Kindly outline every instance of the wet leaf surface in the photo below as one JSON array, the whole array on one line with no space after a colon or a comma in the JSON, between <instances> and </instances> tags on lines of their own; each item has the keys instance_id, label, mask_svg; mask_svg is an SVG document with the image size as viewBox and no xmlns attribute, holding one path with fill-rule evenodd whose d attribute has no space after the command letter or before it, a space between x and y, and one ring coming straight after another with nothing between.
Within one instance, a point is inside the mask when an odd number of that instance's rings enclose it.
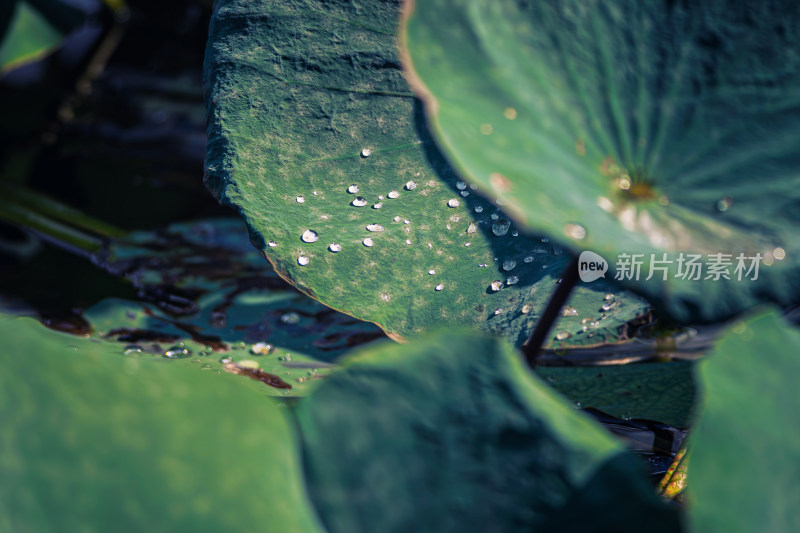
<instances>
[{"instance_id":1,"label":"wet leaf surface","mask_svg":"<svg viewBox=\"0 0 800 533\"><path fill-rule=\"evenodd\" d=\"M797 384L800 379L800 333L776 312L763 312L734 324L706 359L698 365L697 376L701 394L697 418L692 435L688 473L688 516L694 530L712 533L735 530L790 532L800 529L800 513L796 504L800 495L797 482L800 462L800 427L797 423L798 403Z\"/></svg>"},{"instance_id":2,"label":"wet leaf surface","mask_svg":"<svg viewBox=\"0 0 800 533\"><path fill-rule=\"evenodd\" d=\"M197 366L171 361L121 357L116 344L81 338L48 330L29 318L0 317L0 335L4 340L0 355L4 369L0 376L0 417L3 421L0 469L0 529L11 531L168 531L252 531L275 528L287 531L310 532L321 531L304 492L294 432L279 405L266 398L263 384L230 375L212 375Z\"/></svg>"},{"instance_id":3,"label":"wet leaf surface","mask_svg":"<svg viewBox=\"0 0 800 533\"><path fill-rule=\"evenodd\" d=\"M305 470L310 496L329 532L373 531L378 523L382 531L679 531L676 513L656 500L636 459L630 455L601 428L552 391L525 367L521 356L506 343L462 331L423 337L407 345L387 344L360 352L296 408L305 454Z\"/></svg>"},{"instance_id":4,"label":"wet leaf surface","mask_svg":"<svg viewBox=\"0 0 800 533\"><path fill-rule=\"evenodd\" d=\"M398 11L395 3L369 2L357 5L313 1L253 3L235 0L216 3L206 59L209 117L206 185L225 203L236 208L248 223L253 241L282 276L305 293L348 314L377 323L395 338L413 336L435 325L465 325L503 336L519 346L527 339L568 261L562 250L541 237L520 233L505 211L457 178L424 129L420 104L410 92L401 72L394 35ZM647 312L648 304L601 281L578 287L571 303L576 312L563 317L554 331L550 346L588 345L625 340L624 324ZM606 293L613 292L617 304L604 309Z\"/></svg>"},{"instance_id":5,"label":"wet leaf surface","mask_svg":"<svg viewBox=\"0 0 800 533\"><path fill-rule=\"evenodd\" d=\"M625 282L679 321L711 321L729 317L765 300L787 305L800 298L798 279L798 153L795 147L800 139L798 36L799 9L792 1L772 0L754 5L716 1L687 3L661 2L526 2L482 0L476 2L436 0L407 3L409 19L401 32L413 87L424 98L431 130L443 152L464 177L505 202L508 211L523 226L546 233L575 250L595 250L607 260ZM754 281L754 263L761 265Z\"/></svg>"},{"instance_id":6,"label":"wet leaf surface","mask_svg":"<svg viewBox=\"0 0 800 533\"><path fill-rule=\"evenodd\" d=\"M563 394L574 403L583 407L593 407L619 418L641 418L655 420L680 428L689 427L695 396L695 388L692 374L693 362L671 362L588 367L537 367L536 371L549 385Z\"/></svg>"}]
</instances>

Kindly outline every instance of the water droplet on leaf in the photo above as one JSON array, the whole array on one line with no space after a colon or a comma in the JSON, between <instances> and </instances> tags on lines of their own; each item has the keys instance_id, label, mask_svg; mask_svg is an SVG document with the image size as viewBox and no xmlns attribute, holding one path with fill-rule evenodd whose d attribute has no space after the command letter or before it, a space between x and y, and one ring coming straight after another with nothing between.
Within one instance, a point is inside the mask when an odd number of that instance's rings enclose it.
<instances>
[{"instance_id":1,"label":"water droplet on leaf","mask_svg":"<svg viewBox=\"0 0 800 533\"><path fill-rule=\"evenodd\" d=\"M300 266L304 266L308 265L310 261L308 257L302 255L298 257L297 262Z\"/></svg>"},{"instance_id":2,"label":"water droplet on leaf","mask_svg":"<svg viewBox=\"0 0 800 533\"><path fill-rule=\"evenodd\" d=\"M387 195L387 197L391 199L395 199L399 197L399 192L397 191L390 191Z\"/></svg>"},{"instance_id":3,"label":"water droplet on leaf","mask_svg":"<svg viewBox=\"0 0 800 533\"><path fill-rule=\"evenodd\" d=\"M305 198L302 196L297 196L296 198L296 202L299 204L303 204L305 202Z\"/></svg>"},{"instance_id":4,"label":"water droplet on leaf","mask_svg":"<svg viewBox=\"0 0 800 533\"><path fill-rule=\"evenodd\" d=\"M182 344L178 344L169 348L164 352L163 357L170 359L183 359L191 356L192 354L191 350Z\"/></svg>"},{"instance_id":5,"label":"water droplet on leaf","mask_svg":"<svg viewBox=\"0 0 800 533\"><path fill-rule=\"evenodd\" d=\"M448 199L447 206L453 208L460 206L460 201L457 199L454 198L449 200Z\"/></svg>"},{"instance_id":6,"label":"water droplet on leaf","mask_svg":"<svg viewBox=\"0 0 800 533\"><path fill-rule=\"evenodd\" d=\"M342 248L339 243L331 243L328 247L329 250L334 253L340 252Z\"/></svg>"},{"instance_id":7,"label":"water droplet on leaf","mask_svg":"<svg viewBox=\"0 0 800 533\"><path fill-rule=\"evenodd\" d=\"M362 242L364 246L368 247L372 247L374 244L374 243L373 239L369 238L365 238Z\"/></svg>"},{"instance_id":8,"label":"water droplet on leaf","mask_svg":"<svg viewBox=\"0 0 800 533\"><path fill-rule=\"evenodd\" d=\"M444 286L444 285L440 283L435 288L436 291L440 291L443 290Z\"/></svg>"},{"instance_id":9,"label":"water droplet on leaf","mask_svg":"<svg viewBox=\"0 0 800 533\"><path fill-rule=\"evenodd\" d=\"M500 291L503 285L503 282L499 280L496 280L490 283L490 289L494 292Z\"/></svg>"},{"instance_id":10,"label":"water droplet on leaf","mask_svg":"<svg viewBox=\"0 0 800 533\"><path fill-rule=\"evenodd\" d=\"M365 206L367 204L366 200L362 197L359 196L354 199L351 203L352 206L361 207Z\"/></svg>"},{"instance_id":11,"label":"water droplet on leaf","mask_svg":"<svg viewBox=\"0 0 800 533\"><path fill-rule=\"evenodd\" d=\"M512 270L517 266L517 262L513 259L505 259L502 265L503 270L507 271L511 271Z\"/></svg>"},{"instance_id":12,"label":"water droplet on leaf","mask_svg":"<svg viewBox=\"0 0 800 533\"><path fill-rule=\"evenodd\" d=\"M510 226L510 221L504 219L496 222L492 226L492 233L497 236L503 236L507 234L509 230Z\"/></svg>"},{"instance_id":13,"label":"water droplet on leaf","mask_svg":"<svg viewBox=\"0 0 800 533\"><path fill-rule=\"evenodd\" d=\"M410 191L416 188L417 185L416 184L413 180L409 181L405 184L405 189L409 191Z\"/></svg>"},{"instance_id":14,"label":"water droplet on leaf","mask_svg":"<svg viewBox=\"0 0 800 533\"><path fill-rule=\"evenodd\" d=\"M275 350L271 344L260 342L252 345L249 351L254 355L266 355L270 354Z\"/></svg>"},{"instance_id":15,"label":"water droplet on leaf","mask_svg":"<svg viewBox=\"0 0 800 533\"><path fill-rule=\"evenodd\" d=\"M371 232L381 232L385 229L382 225L373 223L374 224L368 224L366 227L367 230Z\"/></svg>"},{"instance_id":16,"label":"water droplet on leaf","mask_svg":"<svg viewBox=\"0 0 800 533\"><path fill-rule=\"evenodd\" d=\"M347 191L348 193L355 194L359 192L359 188L358 185L354 184L352 184L348 187Z\"/></svg>"},{"instance_id":17,"label":"water droplet on leaf","mask_svg":"<svg viewBox=\"0 0 800 533\"><path fill-rule=\"evenodd\" d=\"M308 229L306 230L305 230L301 236L301 239L303 242L310 243L316 242L318 239L318 235L315 231Z\"/></svg>"}]
</instances>

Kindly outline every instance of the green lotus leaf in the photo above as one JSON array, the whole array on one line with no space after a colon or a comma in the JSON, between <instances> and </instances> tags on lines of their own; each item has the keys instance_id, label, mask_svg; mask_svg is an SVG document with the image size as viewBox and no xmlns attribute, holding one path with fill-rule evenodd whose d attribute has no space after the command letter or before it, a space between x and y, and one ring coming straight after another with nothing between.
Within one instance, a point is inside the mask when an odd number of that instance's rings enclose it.
<instances>
[{"instance_id":1,"label":"green lotus leaf","mask_svg":"<svg viewBox=\"0 0 800 533\"><path fill-rule=\"evenodd\" d=\"M679 320L713 320L737 313L763 300L786 304L798 300L798 221L800 118L800 11L794 2L773 0L752 4L711 0L699 2L580 1L544 2L503 0L409 1L401 34L411 84L425 101L428 121L439 146L462 176L498 198L521 225L551 235L574 250L591 250L604 256L618 277ZM629 267L641 262L639 276Z\"/></svg>"},{"instance_id":2,"label":"green lotus leaf","mask_svg":"<svg viewBox=\"0 0 800 533\"><path fill-rule=\"evenodd\" d=\"M537 367L536 372L552 387L582 407L593 407L619 418L639 418L655 420L681 429L689 425L695 398L695 389L692 374L693 362L678 361L666 363L651 363L586 367Z\"/></svg>"},{"instance_id":3,"label":"green lotus leaf","mask_svg":"<svg viewBox=\"0 0 800 533\"><path fill-rule=\"evenodd\" d=\"M678 531L677 514L655 499L636 460L607 433L529 372L519 354L503 341L481 337L472 332L456 331L425 336L407 345L387 344L360 352L296 408L304 449L306 483L321 520L329 531L354 533L379 530L387 532L516 531Z\"/></svg>"},{"instance_id":4,"label":"green lotus leaf","mask_svg":"<svg viewBox=\"0 0 800 533\"><path fill-rule=\"evenodd\" d=\"M350 315L377 323L395 339L415 335L436 324L464 325L501 335L520 346L528 337L568 261L559 248L540 238L520 233L505 213L457 178L424 131L420 105L408 88L400 68L394 34L399 11L396 3L372 1L351 5L308 0L297 2L227 0L215 3L205 66L209 117L206 183L222 202L235 207L247 221L253 241L280 274L305 293ZM572 305L577 311L562 318L550 346L595 344L623 339L621 326L645 312L648 306L638 298L614 289L602 280L579 288ZM607 292L615 293L618 305L603 309Z\"/></svg>"},{"instance_id":5,"label":"green lotus leaf","mask_svg":"<svg viewBox=\"0 0 800 533\"><path fill-rule=\"evenodd\" d=\"M800 496L797 480L800 461L800 426L796 423L800 402L796 393L800 372L800 333L776 312L766 312L735 323L717 344L711 354L698 365L698 383L701 393L698 416L692 433L688 476L689 516L694 531L711 533L727 531L754 531L791 532L800 530L800 511L796 504Z\"/></svg>"},{"instance_id":6,"label":"green lotus leaf","mask_svg":"<svg viewBox=\"0 0 800 533\"><path fill-rule=\"evenodd\" d=\"M58 0L6 0L0 10L0 72L5 72L21 65L35 60L49 52L60 44L64 36L82 20L82 14L76 9Z\"/></svg>"},{"instance_id":7,"label":"green lotus leaf","mask_svg":"<svg viewBox=\"0 0 800 533\"><path fill-rule=\"evenodd\" d=\"M124 358L115 352L118 346L47 330L30 318L0 317L2 372L0 376L0 418L4 421L0 446L0 531L258 531L275 528L283 531L320 532L315 513L305 495L294 431L279 406L265 397L262 384L229 375L213 376L197 367L169 361Z\"/></svg>"}]
</instances>

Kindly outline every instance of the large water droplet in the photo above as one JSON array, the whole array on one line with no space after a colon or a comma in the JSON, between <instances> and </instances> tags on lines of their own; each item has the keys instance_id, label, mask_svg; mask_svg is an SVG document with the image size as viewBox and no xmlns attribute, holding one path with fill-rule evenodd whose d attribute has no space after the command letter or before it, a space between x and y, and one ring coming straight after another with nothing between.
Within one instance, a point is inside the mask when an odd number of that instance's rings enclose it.
<instances>
[{"instance_id":1,"label":"large water droplet","mask_svg":"<svg viewBox=\"0 0 800 533\"><path fill-rule=\"evenodd\" d=\"M354 184L352 184L348 187L347 191L348 193L355 194L359 192L359 188L358 185Z\"/></svg>"},{"instance_id":2,"label":"large water droplet","mask_svg":"<svg viewBox=\"0 0 800 533\"><path fill-rule=\"evenodd\" d=\"M484 209L482 206L478 205L479 206L475 206L474 211L477 213L482 213Z\"/></svg>"},{"instance_id":3,"label":"large water droplet","mask_svg":"<svg viewBox=\"0 0 800 533\"><path fill-rule=\"evenodd\" d=\"M171 347L166 350L163 355L164 358L173 359L183 359L191 356L192 354L191 350L184 346L182 343Z\"/></svg>"},{"instance_id":4,"label":"large water droplet","mask_svg":"<svg viewBox=\"0 0 800 533\"><path fill-rule=\"evenodd\" d=\"M308 229L306 230L305 230L301 236L301 239L303 242L310 243L316 242L318 239L318 235L315 231Z\"/></svg>"},{"instance_id":5,"label":"large water droplet","mask_svg":"<svg viewBox=\"0 0 800 533\"><path fill-rule=\"evenodd\" d=\"M439 291L443 290L444 286L441 282L440 284L439 284L435 287L435 291Z\"/></svg>"},{"instance_id":6,"label":"large water droplet","mask_svg":"<svg viewBox=\"0 0 800 533\"><path fill-rule=\"evenodd\" d=\"M508 286L513 285L519 282L519 277L516 275L512 275L507 278L506 283Z\"/></svg>"},{"instance_id":7,"label":"large water droplet","mask_svg":"<svg viewBox=\"0 0 800 533\"><path fill-rule=\"evenodd\" d=\"M512 270L517 266L517 262L513 259L506 259L505 261L504 259L502 266L503 270L507 271L511 271Z\"/></svg>"},{"instance_id":8,"label":"large water droplet","mask_svg":"<svg viewBox=\"0 0 800 533\"><path fill-rule=\"evenodd\" d=\"M564 226L564 231L565 235L569 237L578 240L583 240L586 236L586 230L582 225L569 223Z\"/></svg>"},{"instance_id":9,"label":"large water droplet","mask_svg":"<svg viewBox=\"0 0 800 533\"><path fill-rule=\"evenodd\" d=\"M369 238L365 238L362 242L364 246L368 247L372 247L374 244L374 243L373 239Z\"/></svg>"},{"instance_id":10,"label":"large water droplet","mask_svg":"<svg viewBox=\"0 0 800 533\"><path fill-rule=\"evenodd\" d=\"M405 185L405 189L409 191L410 191L416 188L417 184L412 180L410 181L408 181Z\"/></svg>"},{"instance_id":11,"label":"large water droplet","mask_svg":"<svg viewBox=\"0 0 800 533\"><path fill-rule=\"evenodd\" d=\"M267 355L273 353L274 347L270 344L262 342L253 344L250 348L250 352L254 355Z\"/></svg>"},{"instance_id":12,"label":"large water droplet","mask_svg":"<svg viewBox=\"0 0 800 533\"><path fill-rule=\"evenodd\" d=\"M568 305L563 308L561 312L561 316L567 317L570 316L576 316L579 314L577 309L571 306Z\"/></svg>"},{"instance_id":13,"label":"large water droplet","mask_svg":"<svg viewBox=\"0 0 800 533\"><path fill-rule=\"evenodd\" d=\"M297 325L300 321L300 315L295 312L289 312L282 315L280 319L282 323L290 325Z\"/></svg>"},{"instance_id":14,"label":"large water droplet","mask_svg":"<svg viewBox=\"0 0 800 533\"><path fill-rule=\"evenodd\" d=\"M457 199L454 198L447 201L447 206L453 208L460 206L460 201Z\"/></svg>"},{"instance_id":15,"label":"large water droplet","mask_svg":"<svg viewBox=\"0 0 800 533\"><path fill-rule=\"evenodd\" d=\"M381 232L385 229L382 225L373 223L374 224L368 224L366 227L367 230L371 232Z\"/></svg>"},{"instance_id":16,"label":"large water droplet","mask_svg":"<svg viewBox=\"0 0 800 533\"><path fill-rule=\"evenodd\" d=\"M296 202L299 204L303 204L305 201L305 200L304 196L297 196L296 198Z\"/></svg>"},{"instance_id":17,"label":"large water droplet","mask_svg":"<svg viewBox=\"0 0 800 533\"><path fill-rule=\"evenodd\" d=\"M140 346L135 344L124 346L123 354L127 356L137 356L143 353L144 349Z\"/></svg>"},{"instance_id":18,"label":"large water droplet","mask_svg":"<svg viewBox=\"0 0 800 533\"><path fill-rule=\"evenodd\" d=\"M331 252L336 253L340 251L341 251L342 247L339 243L333 243L329 244L328 248Z\"/></svg>"},{"instance_id":19,"label":"large water droplet","mask_svg":"<svg viewBox=\"0 0 800 533\"><path fill-rule=\"evenodd\" d=\"M464 190L467 188L467 184L466 183L462 181L458 181L456 184L456 188L460 190Z\"/></svg>"},{"instance_id":20,"label":"large water droplet","mask_svg":"<svg viewBox=\"0 0 800 533\"><path fill-rule=\"evenodd\" d=\"M297 262L300 266L304 266L308 265L310 261L308 257L302 255L298 257Z\"/></svg>"},{"instance_id":21,"label":"large water droplet","mask_svg":"<svg viewBox=\"0 0 800 533\"><path fill-rule=\"evenodd\" d=\"M496 213L494 213L490 215L491 220L497 220L499 219L499 215Z\"/></svg>"},{"instance_id":22,"label":"large water droplet","mask_svg":"<svg viewBox=\"0 0 800 533\"><path fill-rule=\"evenodd\" d=\"M530 263L534 261L534 257L532 255L528 255L522 260L526 263Z\"/></svg>"},{"instance_id":23,"label":"large water droplet","mask_svg":"<svg viewBox=\"0 0 800 533\"><path fill-rule=\"evenodd\" d=\"M351 203L352 206L361 207L366 205L367 204L366 200L362 197L359 196L354 199Z\"/></svg>"},{"instance_id":24,"label":"large water droplet","mask_svg":"<svg viewBox=\"0 0 800 533\"><path fill-rule=\"evenodd\" d=\"M468 192L470 191L461 191L460 194L463 197L468 197L470 193Z\"/></svg>"},{"instance_id":25,"label":"large water droplet","mask_svg":"<svg viewBox=\"0 0 800 533\"><path fill-rule=\"evenodd\" d=\"M399 197L399 192L397 191L390 191L387 195L387 197L391 199L395 199Z\"/></svg>"},{"instance_id":26,"label":"large water droplet","mask_svg":"<svg viewBox=\"0 0 800 533\"><path fill-rule=\"evenodd\" d=\"M494 235L499 236L503 236L507 234L509 230L510 226L510 221L504 219L496 222L492 225L492 231Z\"/></svg>"},{"instance_id":27,"label":"large water droplet","mask_svg":"<svg viewBox=\"0 0 800 533\"><path fill-rule=\"evenodd\" d=\"M496 281L491 282L490 287L491 291L495 292L500 291L503 285L503 282L499 280L494 280Z\"/></svg>"}]
</instances>

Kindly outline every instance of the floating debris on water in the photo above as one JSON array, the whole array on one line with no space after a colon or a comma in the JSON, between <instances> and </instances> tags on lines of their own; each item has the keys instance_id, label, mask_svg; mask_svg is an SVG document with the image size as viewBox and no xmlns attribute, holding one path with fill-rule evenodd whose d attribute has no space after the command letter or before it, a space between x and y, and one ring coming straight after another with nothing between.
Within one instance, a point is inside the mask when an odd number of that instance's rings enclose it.
<instances>
[{"instance_id":1,"label":"floating debris on water","mask_svg":"<svg viewBox=\"0 0 800 533\"><path fill-rule=\"evenodd\" d=\"M295 312L289 312L282 315L280 319L282 323L290 325L297 325L300 321L300 315Z\"/></svg>"}]
</instances>

